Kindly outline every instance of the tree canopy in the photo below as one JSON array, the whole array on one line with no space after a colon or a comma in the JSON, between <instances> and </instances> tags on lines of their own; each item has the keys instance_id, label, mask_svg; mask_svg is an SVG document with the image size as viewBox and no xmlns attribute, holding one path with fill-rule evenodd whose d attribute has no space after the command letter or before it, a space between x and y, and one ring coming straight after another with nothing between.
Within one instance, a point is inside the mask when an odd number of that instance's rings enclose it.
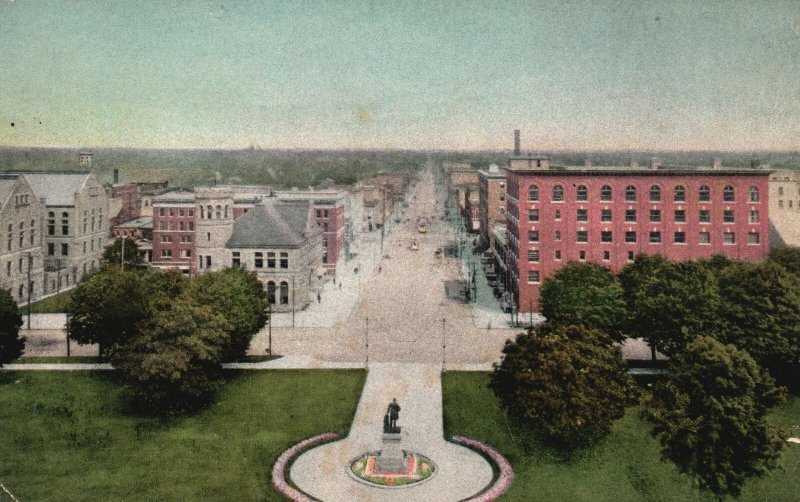
<instances>
[{"instance_id":1,"label":"tree canopy","mask_svg":"<svg viewBox=\"0 0 800 502\"><path fill-rule=\"evenodd\" d=\"M652 396L645 400L646 413L654 424L654 434L659 438L664 456L674 461L680 469L697 477L701 487L717 494L738 494L747 476L760 475L775 467L782 442L779 435L768 426L765 416L768 410L784 399L780 388L776 387L772 378L745 352L706 336L697 336L669 362L669 373L665 381L656 384Z\"/></svg>"},{"instance_id":2,"label":"tree canopy","mask_svg":"<svg viewBox=\"0 0 800 502\"><path fill-rule=\"evenodd\" d=\"M782 247L771 250L768 259L771 262L781 265L792 274L800 276L800 247Z\"/></svg>"},{"instance_id":3,"label":"tree canopy","mask_svg":"<svg viewBox=\"0 0 800 502\"><path fill-rule=\"evenodd\" d=\"M19 336L19 330L23 322L17 305L9 291L0 289L0 367L4 364L11 362L21 356L24 351L25 343L25 338Z\"/></svg>"},{"instance_id":4,"label":"tree canopy","mask_svg":"<svg viewBox=\"0 0 800 502\"><path fill-rule=\"evenodd\" d=\"M626 317L626 305L622 288L619 282L609 270L596 264L570 262L544 281L541 288L541 312L550 323L566 325L573 324L600 329L606 333L615 341L621 341L624 337L621 330Z\"/></svg>"},{"instance_id":5,"label":"tree canopy","mask_svg":"<svg viewBox=\"0 0 800 502\"><path fill-rule=\"evenodd\" d=\"M544 439L559 448L568 449L592 443L610 432L613 422L624 415L625 407L631 400L634 390L619 348L612 345L611 339L602 331L581 326L550 325L546 323L506 343L501 364L496 366L492 377L491 386L504 408L522 424L542 433Z\"/></svg>"},{"instance_id":6,"label":"tree canopy","mask_svg":"<svg viewBox=\"0 0 800 502\"><path fill-rule=\"evenodd\" d=\"M103 266L120 267L121 261L124 261L124 269L131 269L141 265L141 259L138 252L138 246L134 239L124 238L124 260L122 253L122 248L123 238L117 238L104 250L103 257Z\"/></svg>"}]
</instances>

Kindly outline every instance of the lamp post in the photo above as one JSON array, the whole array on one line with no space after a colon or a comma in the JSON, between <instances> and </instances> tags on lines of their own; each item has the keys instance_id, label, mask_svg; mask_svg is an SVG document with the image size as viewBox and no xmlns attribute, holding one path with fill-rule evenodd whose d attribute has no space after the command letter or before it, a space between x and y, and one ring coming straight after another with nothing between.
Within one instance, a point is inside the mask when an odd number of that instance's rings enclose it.
<instances>
[{"instance_id":1,"label":"lamp post","mask_svg":"<svg viewBox=\"0 0 800 502\"><path fill-rule=\"evenodd\" d=\"M28 326L28 330L32 329L31 328L31 314L32 292L31 276L32 260L31 253L29 251L27 255L28 260L27 275L28 302L27 316Z\"/></svg>"},{"instance_id":2,"label":"lamp post","mask_svg":"<svg viewBox=\"0 0 800 502\"><path fill-rule=\"evenodd\" d=\"M295 327L295 277L293 274L292 279L292 327Z\"/></svg>"},{"instance_id":3,"label":"lamp post","mask_svg":"<svg viewBox=\"0 0 800 502\"><path fill-rule=\"evenodd\" d=\"M446 320L444 317L442 320L442 367L441 371L443 374L445 370L446 360Z\"/></svg>"},{"instance_id":4,"label":"lamp post","mask_svg":"<svg viewBox=\"0 0 800 502\"><path fill-rule=\"evenodd\" d=\"M272 318L271 303L268 298L268 310L267 308L268 316L268 347L267 351L269 355L272 355L272 334L271 330Z\"/></svg>"},{"instance_id":5,"label":"lamp post","mask_svg":"<svg viewBox=\"0 0 800 502\"><path fill-rule=\"evenodd\" d=\"M365 368L368 369L369 357L369 319L368 316L365 320L365 350L366 354L365 363Z\"/></svg>"}]
</instances>

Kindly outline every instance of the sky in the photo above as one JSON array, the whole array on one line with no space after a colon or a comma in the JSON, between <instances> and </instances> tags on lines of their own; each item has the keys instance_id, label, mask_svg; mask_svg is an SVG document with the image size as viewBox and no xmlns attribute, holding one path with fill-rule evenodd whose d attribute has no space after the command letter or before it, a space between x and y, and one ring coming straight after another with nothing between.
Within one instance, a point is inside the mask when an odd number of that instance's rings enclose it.
<instances>
[{"instance_id":1,"label":"sky","mask_svg":"<svg viewBox=\"0 0 800 502\"><path fill-rule=\"evenodd\" d=\"M796 1L586 1L346 1L110 1L0 0L0 146L32 146L214 148L299 148L509 150L513 145L513 129L521 129L524 150L800 150L800 3Z\"/></svg>"}]
</instances>

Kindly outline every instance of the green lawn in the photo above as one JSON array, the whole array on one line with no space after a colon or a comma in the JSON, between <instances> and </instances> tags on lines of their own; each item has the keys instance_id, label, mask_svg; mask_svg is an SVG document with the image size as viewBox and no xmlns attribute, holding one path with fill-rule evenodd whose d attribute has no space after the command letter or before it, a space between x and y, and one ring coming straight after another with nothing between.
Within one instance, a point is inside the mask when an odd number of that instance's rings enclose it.
<instances>
[{"instance_id":1,"label":"green lawn","mask_svg":"<svg viewBox=\"0 0 800 502\"><path fill-rule=\"evenodd\" d=\"M638 408L630 408L623 419L617 423L612 434L597 446L569 460L564 460L542 447L507 420L492 392L488 388L489 374L448 372L443 379L445 426L448 435L459 434L483 441L499 450L513 465L517 477L504 500L626 501L659 501L714 500L711 496L696 489L690 476L679 473L673 463L661 460L657 441L650 436L648 423L640 417ZM783 454L780 469L761 479L752 479L745 485L741 500L796 501L800 490L800 445L789 444ZM800 398L795 397L772 414L771 420L796 436L800 436Z\"/></svg>"},{"instance_id":2,"label":"green lawn","mask_svg":"<svg viewBox=\"0 0 800 502\"><path fill-rule=\"evenodd\" d=\"M135 500L140 501L231 500L282 500L270 485L270 469L277 456L290 445L317 433L348 430L364 381L364 371L303 371L227 372L228 379L215 404L193 416L167 421L125 415L120 386L112 373L11 372L0 374L0 479L20 500L55 501Z\"/></svg>"},{"instance_id":3,"label":"green lawn","mask_svg":"<svg viewBox=\"0 0 800 502\"><path fill-rule=\"evenodd\" d=\"M64 313L67 311L67 307L72 290L68 290L38 301L31 303L31 313ZM20 309L21 314L27 314L27 307L22 306Z\"/></svg>"}]
</instances>

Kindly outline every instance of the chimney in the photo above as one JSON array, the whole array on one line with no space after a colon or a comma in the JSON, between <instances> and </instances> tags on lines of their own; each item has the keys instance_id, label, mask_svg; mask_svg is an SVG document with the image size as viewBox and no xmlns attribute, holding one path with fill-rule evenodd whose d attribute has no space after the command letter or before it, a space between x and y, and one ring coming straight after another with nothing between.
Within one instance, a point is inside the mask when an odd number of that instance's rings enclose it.
<instances>
[{"instance_id":1,"label":"chimney","mask_svg":"<svg viewBox=\"0 0 800 502\"><path fill-rule=\"evenodd\" d=\"M515 129L514 134L514 154L515 156L519 156L521 152L520 135L520 131L519 129Z\"/></svg>"},{"instance_id":2,"label":"chimney","mask_svg":"<svg viewBox=\"0 0 800 502\"><path fill-rule=\"evenodd\" d=\"M113 184L115 185L119 184L119 169L116 169L116 167L113 171Z\"/></svg>"},{"instance_id":3,"label":"chimney","mask_svg":"<svg viewBox=\"0 0 800 502\"><path fill-rule=\"evenodd\" d=\"M711 164L711 168L716 170L721 169L722 165L722 159L719 157L714 157Z\"/></svg>"},{"instance_id":4,"label":"chimney","mask_svg":"<svg viewBox=\"0 0 800 502\"><path fill-rule=\"evenodd\" d=\"M584 162L584 167L590 168L591 166L592 168L592 161L590 158L586 158Z\"/></svg>"},{"instance_id":5,"label":"chimney","mask_svg":"<svg viewBox=\"0 0 800 502\"><path fill-rule=\"evenodd\" d=\"M631 159L629 163L629 167L633 169L635 169L639 168L639 164L637 160Z\"/></svg>"},{"instance_id":6,"label":"chimney","mask_svg":"<svg viewBox=\"0 0 800 502\"><path fill-rule=\"evenodd\" d=\"M760 160L758 157L754 156L751 160L751 168L756 169L758 169L760 166Z\"/></svg>"},{"instance_id":7,"label":"chimney","mask_svg":"<svg viewBox=\"0 0 800 502\"><path fill-rule=\"evenodd\" d=\"M650 169L656 170L660 168L661 164L661 162L658 158L654 157L650 159L649 165Z\"/></svg>"}]
</instances>

